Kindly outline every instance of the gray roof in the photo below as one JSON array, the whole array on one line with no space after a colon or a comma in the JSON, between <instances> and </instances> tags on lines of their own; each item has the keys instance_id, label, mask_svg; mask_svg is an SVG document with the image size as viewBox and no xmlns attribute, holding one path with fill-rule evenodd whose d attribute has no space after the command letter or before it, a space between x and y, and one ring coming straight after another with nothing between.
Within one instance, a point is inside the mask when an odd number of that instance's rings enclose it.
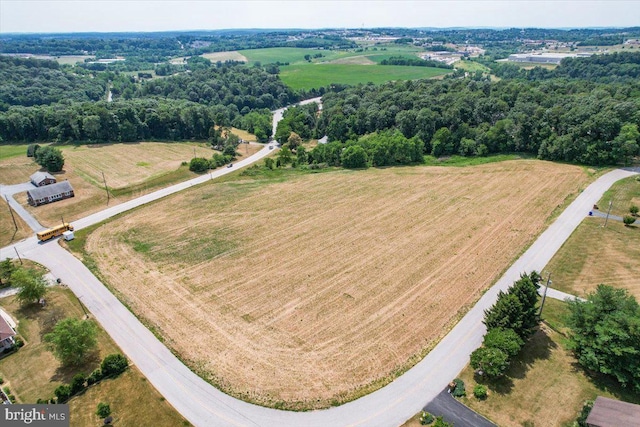
<instances>
[{"instance_id":1,"label":"gray roof","mask_svg":"<svg viewBox=\"0 0 640 427\"><path fill-rule=\"evenodd\" d=\"M27 192L31 197L34 200L40 199L67 192L73 191L71 184L67 181L63 181L61 182L29 190Z\"/></svg>"},{"instance_id":2,"label":"gray roof","mask_svg":"<svg viewBox=\"0 0 640 427\"><path fill-rule=\"evenodd\" d=\"M45 179L51 179L55 180L55 177L54 177L50 174L46 172L42 172L38 171L39 172L36 172L30 176L31 181L34 182L38 183Z\"/></svg>"},{"instance_id":3,"label":"gray roof","mask_svg":"<svg viewBox=\"0 0 640 427\"><path fill-rule=\"evenodd\" d=\"M16 333L13 329L8 323L1 315L0 317L0 341L4 340L7 338L12 337L16 335Z\"/></svg>"},{"instance_id":4,"label":"gray roof","mask_svg":"<svg viewBox=\"0 0 640 427\"><path fill-rule=\"evenodd\" d=\"M604 427L637 426L640 419L640 405L633 404L598 396L595 401L592 409L586 420L587 425L591 426Z\"/></svg>"}]
</instances>

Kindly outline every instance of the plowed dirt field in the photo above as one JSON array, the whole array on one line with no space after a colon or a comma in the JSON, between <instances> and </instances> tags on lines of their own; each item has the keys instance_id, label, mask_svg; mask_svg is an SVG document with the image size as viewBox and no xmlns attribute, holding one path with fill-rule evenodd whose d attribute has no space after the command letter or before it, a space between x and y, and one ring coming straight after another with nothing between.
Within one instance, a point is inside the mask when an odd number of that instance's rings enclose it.
<instances>
[{"instance_id":1,"label":"plowed dirt field","mask_svg":"<svg viewBox=\"0 0 640 427\"><path fill-rule=\"evenodd\" d=\"M350 399L387 383L423 356L543 229L550 214L570 196L574 196L590 179L582 168L531 160L518 160L464 168L420 167L342 171L297 176L277 181L250 179L201 186L134 211L94 231L86 246L107 282L138 315L147 321L192 368L227 392L261 404L293 408L323 407Z\"/></svg>"}]
</instances>

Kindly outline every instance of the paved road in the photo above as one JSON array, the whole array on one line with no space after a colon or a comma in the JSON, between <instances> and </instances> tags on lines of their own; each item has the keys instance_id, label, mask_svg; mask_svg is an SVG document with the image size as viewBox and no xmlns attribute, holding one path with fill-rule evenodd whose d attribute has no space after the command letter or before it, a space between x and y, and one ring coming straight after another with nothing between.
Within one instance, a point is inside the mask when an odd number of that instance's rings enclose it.
<instances>
[{"instance_id":1,"label":"paved road","mask_svg":"<svg viewBox=\"0 0 640 427\"><path fill-rule=\"evenodd\" d=\"M495 302L498 291L507 289L521 272L542 269L586 215L592 206L612 183L633 173L617 169L601 177L581 193L578 197L484 296L478 303L427 356L413 368L387 386L371 394L342 406L320 411L300 413L282 411L255 406L229 397L207 383L189 370L132 315L91 273L84 265L54 242L37 245L33 237L16 245L23 256L43 264L72 289L127 355L166 399L193 424L197 426L372 426L398 426L423 408L426 403L434 399L440 392L466 365L470 353L480 345L485 330L481 321L484 310Z\"/></svg>"},{"instance_id":2,"label":"paved road","mask_svg":"<svg viewBox=\"0 0 640 427\"><path fill-rule=\"evenodd\" d=\"M383 426L400 425L436 397L439 393L466 365L470 353L479 346L485 330L481 322L484 310L495 302L499 290L506 290L522 272L542 269L586 215L590 208L615 181L635 173L631 171L616 170L601 177L586 189L479 301L476 305L425 358L405 374L382 389L350 403L326 410L301 413L281 411L261 407L237 400L222 393L190 371L127 310L82 263L54 242L39 244L34 236L9 247L0 249L0 258L15 256L14 247L25 257L41 263L69 286L127 355L166 399L186 418L196 426ZM101 221L113 215L225 174L256 161L270 153L270 149L266 148L229 168L220 170L113 207L73 223L78 230Z\"/></svg>"},{"instance_id":3,"label":"paved road","mask_svg":"<svg viewBox=\"0 0 640 427\"><path fill-rule=\"evenodd\" d=\"M22 205L15 201L13 197L14 194L27 191L36 187L30 182L13 185L0 185L0 195L8 201L11 207L26 223L35 233L45 228L33 217L30 215Z\"/></svg>"},{"instance_id":4,"label":"paved road","mask_svg":"<svg viewBox=\"0 0 640 427\"><path fill-rule=\"evenodd\" d=\"M581 301L585 301L585 299L574 295L562 292L563 291L556 290L552 288L548 288L547 293L547 297L550 298L556 299L561 301L577 299ZM538 291L541 296L544 292L544 286L541 286Z\"/></svg>"},{"instance_id":5,"label":"paved road","mask_svg":"<svg viewBox=\"0 0 640 427\"><path fill-rule=\"evenodd\" d=\"M267 144L263 149L240 161L233 163L233 167L224 167L192 179L145 195L111 207L73 222L73 226L77 231L98 223L118 214L178 192L191 187L225 175L252 164L263 158L272 152Z\"/></svg>"},{"instance_id":6,"label":"paved road","mask_svg":"<svg viewBox=\"0 0 640 427\"><path fill-rule=\"evenodd\" d=\"M496 425L480 415L473 411L453 397L446 388L437 395L435 399L428 403L424 409L435 416L443 416L444 421L451 423L456 427L496 427Z\"/></svg>"}]
</instances>

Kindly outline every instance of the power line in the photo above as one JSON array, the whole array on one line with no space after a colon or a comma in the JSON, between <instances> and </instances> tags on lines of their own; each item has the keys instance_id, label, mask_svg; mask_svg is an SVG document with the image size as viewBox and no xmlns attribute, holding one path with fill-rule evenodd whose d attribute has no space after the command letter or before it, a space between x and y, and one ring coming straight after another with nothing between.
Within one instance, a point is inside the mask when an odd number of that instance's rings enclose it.
<instances>
[{"instance_id":1,"label":"power line","mask_svg":"<svg viewBox=\"0 0 640 427\"><path fill-rule=\"evenodd\" d=\"M108 205L110 200L110 196L107 185L104 173L105 172L101 171L103 179L103 181L106 193L107 193L107 207Z\"/></svg>"},{"instance_id":2,"label":"power line","mask_svg":"<svg viewBox=\"0 0 640 427\"><path fill-rule=\"evenodd\" d=\"M14 224L15 230L17 233L18 229L18 228L16 220L14 216L14 214L9 202L7 195L5 195L5 199Z\"/></svg>"}]
</instances>

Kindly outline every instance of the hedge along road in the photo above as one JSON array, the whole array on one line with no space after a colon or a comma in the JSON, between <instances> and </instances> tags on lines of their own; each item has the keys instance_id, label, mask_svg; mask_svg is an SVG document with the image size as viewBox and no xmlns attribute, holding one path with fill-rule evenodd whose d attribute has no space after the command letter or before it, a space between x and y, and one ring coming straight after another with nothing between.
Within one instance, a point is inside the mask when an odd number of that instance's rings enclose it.
<instances>
[{"instance_id":1,"label":"hedge along road","mask_svg":"<svg viewBox=\"0 0 640 427\"><path fill-rule=\"evenodd\" d=\"M495 302L498 291L507 289L522 272L542 269L608 188L617 180L636 174L630 171L616 170L601 177L584 190L558 218L514 264L430 353L414 367L385 387L355 401L325 410L306 412L289 412L261 407L241 401L226 395L194 374L167 349L79 260L54 242L39 244L34 236L14 246L22 256L40 263L67 284L125 353L164 397L188 420L198 426L398 426L420 410L430 401L464 368L472 351L479 346L485 330L482 320L484 310ZM73 223L79 230L137 206L230 172L226 168L122 204ZM233 169L247 165L267 155L271 151L266 148L235 165ZM0 257L15 256L12 246L0 249Z\"/></svg>"}]
</instances>

